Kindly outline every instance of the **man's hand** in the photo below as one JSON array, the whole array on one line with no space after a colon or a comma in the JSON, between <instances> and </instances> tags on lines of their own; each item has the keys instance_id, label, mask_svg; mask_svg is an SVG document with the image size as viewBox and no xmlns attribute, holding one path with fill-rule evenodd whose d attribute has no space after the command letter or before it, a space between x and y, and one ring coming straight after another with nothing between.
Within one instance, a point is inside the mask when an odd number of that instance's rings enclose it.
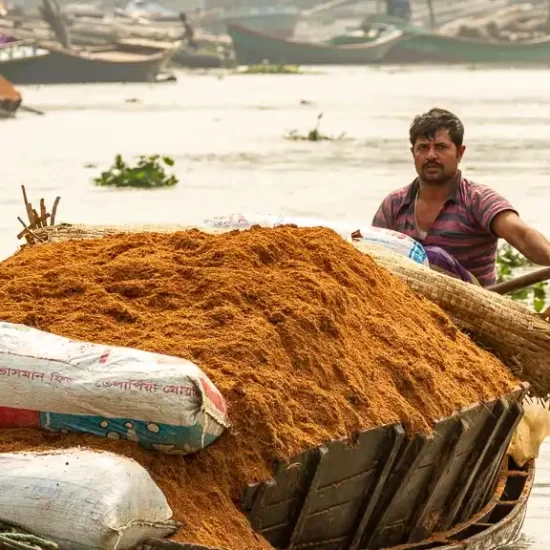
<instances>
[{"instance_id":1,"label":"man's hand","mask_svg":"<svg viewBox=\"0 0 550 550\"><path fill-rule=\"evenodd\" d=\"M493 221L491 227L496 236L505 240L532 262L539 265L550 266L550 242L540 233L526 224L515 212L509 211L504 211L497 215Z\"/></svg>"}]
</instances>

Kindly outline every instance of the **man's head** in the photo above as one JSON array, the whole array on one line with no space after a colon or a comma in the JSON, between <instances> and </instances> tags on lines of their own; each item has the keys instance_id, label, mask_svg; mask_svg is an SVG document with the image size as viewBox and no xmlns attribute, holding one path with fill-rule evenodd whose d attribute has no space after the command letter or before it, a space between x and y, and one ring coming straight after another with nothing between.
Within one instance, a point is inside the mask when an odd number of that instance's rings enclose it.
<instances>
[{"instance_id":1,"label":"man's head","mask_svg":"<svg viewBox=\"0 0 550 550\"><path fill-rule=\"evenodd\" d=\"M460 162L465 150L463 143L464 129L462 122L452 113L444 109L434 108L426 113L416 116L410 128L411 151L413 155L416 170L421 179L426 183L435 185L444 183L456 174Z\"/></svg>"}]
</instances>

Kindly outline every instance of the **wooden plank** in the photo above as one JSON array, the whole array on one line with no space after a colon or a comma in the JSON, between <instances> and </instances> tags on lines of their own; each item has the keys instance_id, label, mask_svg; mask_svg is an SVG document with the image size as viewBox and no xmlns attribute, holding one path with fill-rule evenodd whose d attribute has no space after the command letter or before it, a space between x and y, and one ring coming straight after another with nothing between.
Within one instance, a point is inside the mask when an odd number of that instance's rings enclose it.
<instances>
[{"instance_id":1,"label":"wooden plank","mask_svg":"<svg viewBox=\"0 0 550 550\"><path fill-rule=\"evenodd\" d=\"M322 445L317 449L318 457L318 461L310 484L298 517L291 535L288 550L295 550L299 544L313 501L313 499L318 488L321 480L322 471L328 454L328 450L326 446Z\"/></svg>"},{"instance_id":2,"label":"wooden plank","mask_svg":"<svg viewBox=\"0 0 550 550\"><path fill-rule=\"evenodd\" d=\"M256 496L256 498L249 516L249 520L252 526L255 530L260 531L262 527L261 514L261 509L265 507L267 503L269 496L269 489L276 486L276 482L273 480L269 480L261 485Z\"/></svg>"},{"instance_id":3,"label":"wooden plank","mask_svg":"<svg viewBox=\"0 0 550 550\"><path fill-rule=\"evenodd\" d=\"M452 467L457 454L457 448L463 436L468 430L468 425L464 419L460 419L456 427L453 431L452 437L444 454L441 458L435 469L426 493L426 498L413 517L407 542L419 542L428 537L431 530L427 530L425 526L426 517L429 513L434 499L438 494L438 490L442 482L449 473Z\"/></svg>"},{"instance_id":4,"label":"wooden plank","mask_svg":"<svg viewBox=\"0 0 550 550\"><path fill-rule=\"evenodd\" d=\"M388 456L383 460L384 464L379 477L372 494L365 495L368 502L348 550L359 550L361 543L370 520L381 497L383 489L390 474L399 451L405 438L405 433L402 426L398 425L393 428L394 436L394 441L392 447Z\"/></svg>"},{"instance_id":5,"label":"wooden plank","mask_svg":"<svg viewBox=\"0 0 550 550\"><path fill-rule=\"evenodd\" d=\"M521 402L516 402L509 410L504 420L501 424L498 435L493 441L491 446L492 458L486 456L480 474L477 479L478 483L471 495L469 501L463 509L459 517L459 521L466 521L480 508L485 504L488 494L494 490L494 485L498 478L505 453L511 438L517 426L523 415L523 410Z\"/></svg>"},{"instance_id":6,"label":"wooden plank","mask_svg":"<svg viewBox=\"0 0 550 550\"><path fill-rule=\"evenodd\" d=\"M504 399L500 399L495 406L493 413L489 418L487 424L494 424L488 437L484 429L481 433L480 436L485 442L481 452L478 457L474 457L476 461L472 463L469 461L465 466L464 471L469 472L467 479L459 484L460 489L450 507L445 518L440 526L441 530L445 531L453 524L458 511L462 505L465 498L487 454L500 430L501 426L509 411L509 403ZM497 413L495 423L494 421L495 413Z\"/></svg>"},{"instance_id":7,"label":"wooden plank","mask_svg":"<svg viewBox=\"0 0 550 550\"><path fill-rule=\"evenodd\" d=\"M416 444L420 444L420 448L402 476L397 477L392 480L393 487L387 490L392 492L389 501L385 503L385 507L377 519L377 527L368 540L363 542L364 548L371 548L374 542L384 530L386 526L386 518L390 513L395 500L399 493L411 480L424 456L424 452L429 448L430 439L424 434L419 434L415 440L411 440L408 445L408 449L404 453L394 470L398 470L401 465L408 459L409 452L412 452Z\"/></svg>"}]
</instances>

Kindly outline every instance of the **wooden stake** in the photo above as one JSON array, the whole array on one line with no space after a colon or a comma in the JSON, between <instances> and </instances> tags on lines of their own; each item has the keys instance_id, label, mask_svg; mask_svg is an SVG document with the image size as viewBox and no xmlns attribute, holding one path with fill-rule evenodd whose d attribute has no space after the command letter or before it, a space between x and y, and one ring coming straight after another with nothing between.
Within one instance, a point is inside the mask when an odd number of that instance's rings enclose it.
<instances>
[{"instance_id":1,"label":"wooden stake","mask_svg":"<svg viewBox=\"0 0 550 550\"><path fill-rule=\"evenodd\" d=\"M43 243L47 241L37 235L26 225L22 219L18 216L17 218L23 226L25 229L23 232L24 234L27 233L31 235L34 238Z\"/></svg>"},{"instance_id":2,"label":"wooden stake","mask_svg":"<svg viewBox=\"0 0 550 550\"><path fill-rule=\"evenodd\" d=\"M45 200L42 198L40 201L40 218L41 226L44 227L47 225L47 218L48 216L45 205Z\"/></svg>"},{"instance_id":3,"label":"wooden stake","mask_svg":"<svg viewBox=\"0 0 550 550\"><path fill-rule=\"evenodd\" d=\"M40 228L41 227L40 218L36 210L34 209L32 209L33 221L29 227L32 229Z\"/></svg>"},{"instance_id":4,"label":"wooden stake","mask_svg":"<svg viewBox=\"0 0 550 550\"><path fill-rule=\"evenodd\" d=\"M22 191L27 213L29 219L29 223L31 223L32 225L33 220L32 211L32 207L27 198L26 190L24 185L21 185Z\"/></svg>"},{"instance_id":5,"label":"wooden stake","mask_svg":"<svg viewBox=\"0 0 550 550\"><path fill-rule=\"evenodd\" d=\"M59 196L55 199L50 220L50 224L51 226L55 225L55 219L58 205L61 198Z\"/></svg>"}]
</instances>

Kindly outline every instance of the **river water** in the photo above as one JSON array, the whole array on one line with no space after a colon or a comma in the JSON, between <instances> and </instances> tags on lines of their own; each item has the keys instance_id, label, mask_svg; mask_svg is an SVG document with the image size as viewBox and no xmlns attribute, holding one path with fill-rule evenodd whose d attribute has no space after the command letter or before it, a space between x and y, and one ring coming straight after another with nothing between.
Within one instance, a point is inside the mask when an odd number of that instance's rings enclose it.
<instances>
[{"instance_id":1,"label":"river water","mask_svg":"<svg viewBox=\"0 0 550 550\"><path fill-rule=\"evenodd\" d=\"M495 188L512 201L526 221L550 237L549 203L550 199L550 72L546 69L433 68L363 67L359 68L325 68L299 75L247 75L227 73L180 73L178 82L158 85L105 85L33 87L21 88L26 104L47 112L45 116L22 113L16 120L0 121L0 258L10 255L17 247L16 234L21 230L16 216L26 217L19 185L24 184L34 205L43 197L50 208L56 195L62 196L57 221L109 224L140 223L196 223L207 217L237 212L261 212L369 222L381 200L391 190L408 184L414 176L408 145L408 127L414 115L436 105L456 112L465 123L467 149L462 167L467 177ZM92 179L109 166L117 152L129 159L136 155L157 153L173 157L180 182L174 189L153 191L100 189L93 185ZM514 548L537 550L550 549L550 443L543 446L535 486L521 540ZM293 129L304 135L314 126L319 113L323 113L320 132L342 139L315 142L286 140L284 135Z\"/></svg>"}]
</instances>

